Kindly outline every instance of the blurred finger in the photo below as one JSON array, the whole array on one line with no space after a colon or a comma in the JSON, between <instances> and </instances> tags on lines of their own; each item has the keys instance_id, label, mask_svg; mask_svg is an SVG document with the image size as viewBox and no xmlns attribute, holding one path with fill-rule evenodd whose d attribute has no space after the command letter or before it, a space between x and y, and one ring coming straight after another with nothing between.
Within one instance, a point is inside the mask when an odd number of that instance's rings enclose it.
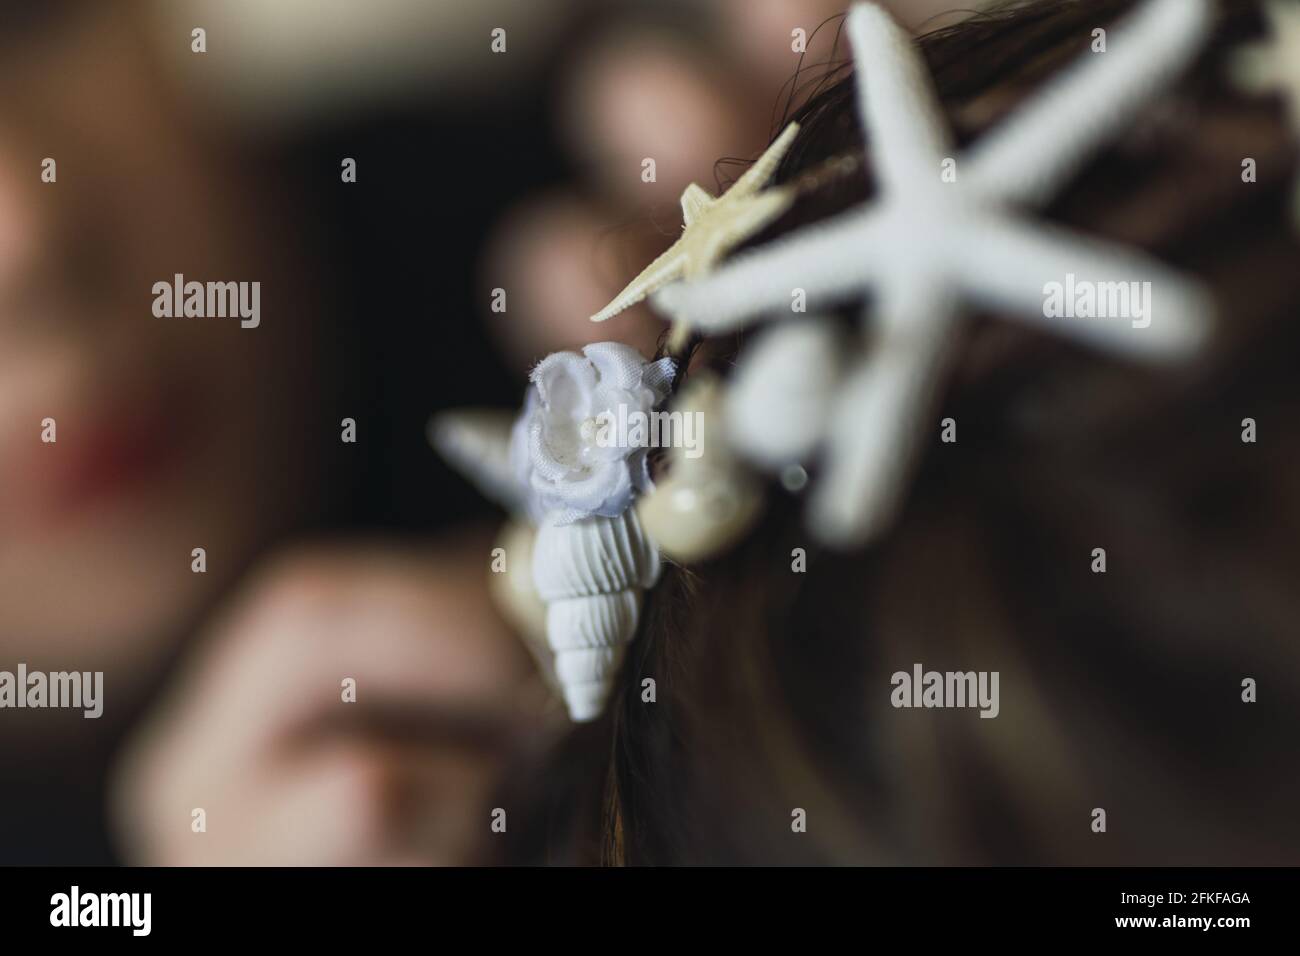
<instances>
[{"instance_id":1,"label":"blurred finger","mask_svg":"<svg viewBox=\"0 0 1300 956\"><path fill-rule=\"evenodd\" d=\"M562 118L571 149L607 196L630 209L670 210L673 222L679 221L679 196L689 183L695 182L716 193L715 163L720 157L752 157L767 141L770 120L763 110L754 111L753 97L737 84L734 75L706 62L697 51L662 33L641 31L617 33L594 45L574 69Z\"/></svg>"},{"instance_id":2,"label":"blurred finger","mask_svg":"<svg viewBox=\"0 0 1300 956\"><path fill-rule=\"evenodd\" d=\"M290 732L331 720L358 720L372 708L420 712L436 700L439 714L528 727L532 717L523 707L537 703L518 694L535 673L531 658L491 608L486 586L488 546L482 543L446 560L412 556L319 554L289 558L267 572L244 603L215 632L207 650L192 664L192 692L172 705L193 728L221 728L207 756L218 761L237 761L240 755L266 749ZM481 549L482 563L472 558Z\"/></svg>"},{"instance_id":3,"label":"blurred finger","mask_svg":"<svg viewBox=\"0 0 1300 956\"><path fill-rule=\"evenodd\" d=\"M176 821L162 843L155 843L145 856L190 865L266 865L289 866L443 865L471 861L491 831L491 798L504 764L500 755L468 748L415 747L354 735L327 739L259 774L246 775L237 788L219 777L195 778L186 789L173 788L149 806L153 818ZM197 833L188 825L193 807L205 808L204 829Z\"/></svg>"}]
</instances>

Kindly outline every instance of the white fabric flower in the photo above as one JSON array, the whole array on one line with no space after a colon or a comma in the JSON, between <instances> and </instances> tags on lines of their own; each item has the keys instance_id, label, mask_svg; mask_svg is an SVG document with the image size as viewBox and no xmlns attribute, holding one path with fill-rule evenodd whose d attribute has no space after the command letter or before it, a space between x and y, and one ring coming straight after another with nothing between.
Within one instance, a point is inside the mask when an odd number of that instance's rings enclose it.
<instances>
[{"instance_id":1,"label":"white fabric flower","mask_svg":"<svg viewBox=\"0 0 1300 956\"><path fill-rule=\"evenodd\" d=\"M606 342L585 346L582 353L559 352L549 355L534 368L523 412L513 429L511 460L528 495L528 506L536 521L545 517L558 524L567 524L591 515L618 516L630 505L635 495L651 489L647 448L602 440L602 417L650 413L668 394L676 370L670 358L648 363L637 350L623 344Z\"/></svg>"}]
</instances>

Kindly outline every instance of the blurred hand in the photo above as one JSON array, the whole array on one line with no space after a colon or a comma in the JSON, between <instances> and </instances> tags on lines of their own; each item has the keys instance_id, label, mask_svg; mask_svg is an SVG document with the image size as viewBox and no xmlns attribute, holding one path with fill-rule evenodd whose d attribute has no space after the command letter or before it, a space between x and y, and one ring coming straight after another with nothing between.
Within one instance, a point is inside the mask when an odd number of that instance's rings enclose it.
<instances>
[{"instance_id":1,"label":"blurred hand","mask_svg":"<svg viewBox=\"0 0 1300 956\"><path fill-rule=\"evenodd\" d=\"M491 837L492 794L509 757L543 742L545 692L524 648L498 621L488 601L485 576L489 545L484 537L430 555L352 551L299 555L281 560L260 575L216 627L129 750L119 770L113 803L128 858L157 865L321 865L450 864L480 860ZM355 679L355 702L344 702L344 678ZM206 833L193 830L195 809L205 813Z\"/></svg>"}]
</instances>

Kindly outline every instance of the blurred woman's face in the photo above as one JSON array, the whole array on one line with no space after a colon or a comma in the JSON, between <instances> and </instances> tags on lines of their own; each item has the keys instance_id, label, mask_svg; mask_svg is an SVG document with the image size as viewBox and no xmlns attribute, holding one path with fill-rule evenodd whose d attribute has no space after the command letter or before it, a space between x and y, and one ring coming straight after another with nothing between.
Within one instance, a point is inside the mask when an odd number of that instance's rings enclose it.
<instances>
[{"instance_id":1,"label":"blurred woman's face","mask_svg":"<svg viewBox=\"0 0 1300 956\"><path fill-rule=\"evenodd\" d=\"M160 81L129 4L93 4L4 50L0 78L9 94L0 99L0 660L109 671L120 688L157 656L162 641L243 567L260 543L299 508L308 463L299 451L308 382L305 281L289 282L288 247L271 235L277 220L236 158L207 137L202 107L189 114ZM236 318L156 318L152 286L179 273L191 281L261 281L261 324L246 330ZM195 548L206 551L207 574L191 571ZM55 159L57 181L42 182L42 162Z\"/></svg>"}]
</instances>

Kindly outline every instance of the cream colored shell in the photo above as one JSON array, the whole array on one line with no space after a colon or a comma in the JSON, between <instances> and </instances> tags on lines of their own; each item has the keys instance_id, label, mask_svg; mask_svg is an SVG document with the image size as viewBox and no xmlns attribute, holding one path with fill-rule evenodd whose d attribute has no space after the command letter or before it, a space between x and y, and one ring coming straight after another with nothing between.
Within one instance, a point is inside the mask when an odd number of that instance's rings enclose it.
<instances>
[{"instance_id":1,"label":"cream colored shell","mask_svg":"<svg viewBox=\"0 0 1300 956\"><path fill-rule=\"evenodd\" d=\"M682 447L674 447L669 454L665 473L652 492L638 501L637 508L643 527L666 556L683 563L694 563L722 552L746 532L762 511L763 491L760 481L735 458L721 429L723 390L717 377L709 373L695 373L673 404L673 412L699 416L699 455L691 458Z\"/></svg>"},{"instance_id":2,"label":"cream colored shell","mask_svg":"<svg viewBox=\"0 0 1300 956\"><path fill-rule=\"evenodd\" d=\"M555 673L554 656L546 637L547 606L538 595L533 579L533 550L536 532L530 524L514 518L505 524L495 543L504 555L504 569L489 573L489 588L494 604L508 623L520 636L537 663L539 671L556 696L560 696L560 685Z\"/></svg>"}]
</instances>

